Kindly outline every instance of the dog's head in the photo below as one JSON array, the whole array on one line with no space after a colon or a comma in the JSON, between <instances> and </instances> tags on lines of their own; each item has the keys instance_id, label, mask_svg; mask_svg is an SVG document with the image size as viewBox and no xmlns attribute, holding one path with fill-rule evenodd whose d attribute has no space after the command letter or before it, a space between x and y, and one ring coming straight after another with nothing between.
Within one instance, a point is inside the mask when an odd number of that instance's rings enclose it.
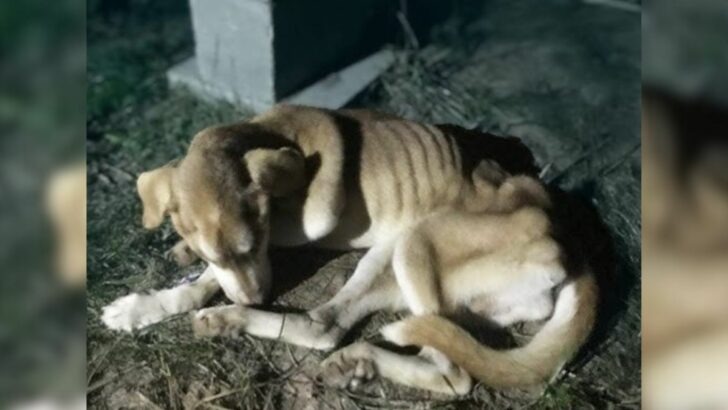
<instances>
[{"instance_id":1,"label":"dog's head","mask_svg":"<svg viewBox=\"0 0 728 410\"><path fill-rule=\"evenodd\" d=\"M305 185L304 159L298 148L288 141L253 124L240 124L232 126L216 127L203 130L195 136L185 157L180 161L141 174L137 181L137 188L143 204L143 226L148 229L157 228L168 213L177 232L198 256L213 265L216 275L227 295L236 302L244 304L259 303L265 298L271 282L267 253L269 226L269 201L271 197L284 196L301 188Z\"/></svg>"}]
</instances>

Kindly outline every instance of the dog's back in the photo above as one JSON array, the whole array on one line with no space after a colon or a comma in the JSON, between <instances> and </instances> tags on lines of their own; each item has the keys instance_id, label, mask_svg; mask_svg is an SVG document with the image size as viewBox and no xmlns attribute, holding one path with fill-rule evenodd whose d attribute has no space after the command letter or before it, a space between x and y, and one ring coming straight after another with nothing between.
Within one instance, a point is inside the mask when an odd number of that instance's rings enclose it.
<instances>
[{"instance_id":1,"label":"dog's back","mask_svg":"<svg viewBox=\"0 0 728 410\"><path fill-rule=\"evenodd\" d=\"M293 138L311 162L312 188L316 188L315 180L338 181L336 189L325 189L321 193L309 188L306 201L339 201L342 205L340 223L320 244L338 247L344 244L354 247L368 247L381 240L395 236L404 229L437 209L461 207L477 194L473 184L473 173L484 160L496 161L507 173L535 175L537 171L531 152L516 138L505 138L452 125L432 125L414 122L370 110L353 110L331 111L305 107L281 105L253 121Z\"/></svg>"}]
</instances>

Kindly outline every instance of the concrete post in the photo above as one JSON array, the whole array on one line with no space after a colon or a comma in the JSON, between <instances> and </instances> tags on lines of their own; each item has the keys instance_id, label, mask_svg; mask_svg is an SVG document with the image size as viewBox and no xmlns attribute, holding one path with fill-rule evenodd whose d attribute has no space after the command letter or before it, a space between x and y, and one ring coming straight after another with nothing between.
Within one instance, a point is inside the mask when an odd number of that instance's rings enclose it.
<instances>
[{"instance_id":1,"label":"concrete post","mask_svg":"<svg viewBox=\"0 0 728 410\"><path fill-rule=\"evenodd\" d=\"M182 84L205 98L222 99L260 111L287 97L298 103L335 108L340 107L361 90L392 62L393 54L387 50L371 55L391 38L395 28L396 1L384 0L190 0L195 42L195 56L171 69L167 75L172 85Z\"/></svg>"}]
</instances>

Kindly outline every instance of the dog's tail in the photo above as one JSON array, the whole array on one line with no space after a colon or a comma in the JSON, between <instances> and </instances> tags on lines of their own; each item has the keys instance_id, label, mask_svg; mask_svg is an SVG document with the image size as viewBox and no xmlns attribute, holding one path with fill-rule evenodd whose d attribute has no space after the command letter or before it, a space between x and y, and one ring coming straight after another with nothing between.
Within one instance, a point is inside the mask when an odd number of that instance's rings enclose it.
<instances>
[{"instance_id":1,"label":"dog's tail","mask_svg":"<svg viewBox=\"0 0 728 410\"><path fill-rule=\"evenodd\" d=\"M431 346L445 354L450 360L467 371L472 376L489 386L501 388L514 387L525 387L546 384L558 373L566 362L572 358L587 339L595 322L598 297L598 290L595 278L591 272L569 280L558 294L553 315L529 343L524 346L508 350L495 350L481 344L461 327L438 315L414 316L382 328L382 333L386 339L399 345Z\"/></svg>"}]
</instances>

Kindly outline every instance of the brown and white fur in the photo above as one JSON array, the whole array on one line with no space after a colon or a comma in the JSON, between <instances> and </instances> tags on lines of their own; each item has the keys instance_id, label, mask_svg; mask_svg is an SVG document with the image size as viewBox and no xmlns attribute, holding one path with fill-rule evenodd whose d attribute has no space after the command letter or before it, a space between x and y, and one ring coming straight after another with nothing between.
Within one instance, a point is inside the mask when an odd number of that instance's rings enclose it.
<instances>
[{"instance_id":1,"label":"brown and white fur","mask_svg":"<svg viewBox=\"0 0 728 410\"><path fill-rule=\"evenodd\" d=\"M329 384L354 387L376 375L407 385L448 394L467 394L476 379L495 387L545 385L586 341L594 322L599 297L594 273L556 239L549 194L535 176L532 154L516 139L500 138L456 127L420 124L376 112L360 110L330 111L282 104L248 122L205 129L196 135L182 161L140 175L137 186L144 205L143 226L154 229L168 213L183 241L172 252L188 264L193 253L210 263L198 281L169 289L122 297L104 309L103 320L109 327L130 331L182 312L198 309L221 287L234 305L199 310L192 318L197 335L227 335L241 332L325 351L337 347L346 331L368 314L381 310L409 311L412 316L381 329L385 339L396 344L422 346L420 355L401 355L363 341L341 348L323 363L321 377ZM264 302L272 279L266 253L268 245L292 246L305 244L336 249L368 248L346 285L328 302L303 314L274 313L248 306ZM548 320L529 344L512 349L498 351L480 343L448 317L463 306L502 327L525 321Z\"/></svg>"}]
</instances>

